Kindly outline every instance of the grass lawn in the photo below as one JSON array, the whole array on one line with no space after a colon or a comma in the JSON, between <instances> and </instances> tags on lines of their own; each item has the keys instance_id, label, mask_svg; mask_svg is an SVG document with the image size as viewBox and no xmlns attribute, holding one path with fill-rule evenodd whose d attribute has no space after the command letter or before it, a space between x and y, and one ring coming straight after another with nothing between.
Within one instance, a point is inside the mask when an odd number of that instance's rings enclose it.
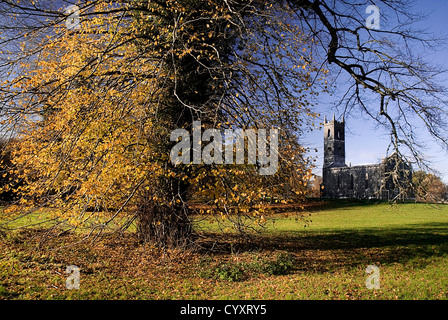
<instances>
[{"instance_id":1,"label":"grass lawn","mask_svg":"<svg viewBox=\"0 0 448 320\"><path fill-rule=\"evenodd\" d=\"M238 238L232 231L222 232L214 220L204 219L197 224L201 236L198 249L188 251L159 249L147 244L139 244L134 234L126 233L119 236L106 236L93 246L85 242L75 243L83 237L79 234L58 235L36 249L42 229L20 230L0 234L0 299L448 299L448 205L431 206L426 204L367 204L363 202L336 201L306 208L306 224L293 213L286 217L280 214L268 219L265 230L246 239ZM77 265L80 269L80 290L68 290L64 282L68 276L65 272L67 265ZM380 289L366 289L367 265L378 266L380 274Z\"/></svg>"}]
</instances>

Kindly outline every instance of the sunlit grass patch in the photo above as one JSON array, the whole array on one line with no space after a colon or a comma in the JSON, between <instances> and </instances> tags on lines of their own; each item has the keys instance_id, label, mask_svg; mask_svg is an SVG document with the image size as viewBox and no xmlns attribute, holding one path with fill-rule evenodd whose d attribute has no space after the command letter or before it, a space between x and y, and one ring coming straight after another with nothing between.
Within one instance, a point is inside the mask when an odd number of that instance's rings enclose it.
<instances>
[{"instance_id":1,"label":"sunlit grass patch","mask_svg":"<svg viewBox=\"0 0 448 320\"><path fill-rule=\"evenodd\" d=\"M2 231L0 235L0 299L448 299L448 207L419 204L399 204L392 207L387 204L358 204L323 206L306 211L309 221L306 225L294 214L287 216L278 214L268 219L264 228L243 238L231 231L223 232L217 224L202 220L197 222L206 226L197 229L200 235L195 250L167 250L141 243L131 230L121 234L107 233L95 243L84 241L85 231L54 234L43 243L40 236L49 230L43 225L37 225L32 228ZM79 290L68 290L65 286L67 265L79 265L81 277ZM367 265L377 265L380 272L380 289L369 289L365 286ZM36 216L25 222L36 222Z\"/></svg>"}]
</instances>

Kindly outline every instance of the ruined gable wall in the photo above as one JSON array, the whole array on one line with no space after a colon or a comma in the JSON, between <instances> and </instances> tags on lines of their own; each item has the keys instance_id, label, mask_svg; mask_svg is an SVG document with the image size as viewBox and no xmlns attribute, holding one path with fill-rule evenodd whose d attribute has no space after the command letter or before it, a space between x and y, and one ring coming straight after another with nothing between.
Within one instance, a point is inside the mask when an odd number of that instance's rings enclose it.
<instances>
[{"instance_id":1,"label":"ruined gable wall","mask_svg":"<svg viewBox=\"0 0 448 320\"><path fill-rule=\"evenodd\" d=\"M325 197L336 198L356 198L361 199L376 198L380 198L380 188L384 174L383 165L379 164L375 164L373 165L369 165L346 167L341 167L325 168L323 173L324 175L324 188L323 193Z\"/></svg>"}]
</instances>

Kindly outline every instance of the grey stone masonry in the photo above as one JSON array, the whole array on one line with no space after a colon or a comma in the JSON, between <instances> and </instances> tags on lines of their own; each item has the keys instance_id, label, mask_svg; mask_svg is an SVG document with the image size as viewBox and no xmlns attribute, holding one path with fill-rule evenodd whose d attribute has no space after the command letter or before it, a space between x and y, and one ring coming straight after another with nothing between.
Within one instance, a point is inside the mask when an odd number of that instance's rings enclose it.
<instances>
[{"instance_id":1,"label":"grey stone masonry","mask_svg":"<svg viewBox=\"0 0 448 320\"><path fill-rule=\"evenodd\" d=\"M344 119L337 121L333 114L333 119L329 122L325 117L324 122L324 159L322 177L322 196L328 198L382 199L392 199L399 195L402 197L413 197L410 192L403 193L403 190L408 189L412 180L412 171L410 166L408 165L395 153L384 159L378 164L347 166L345 162L345 124Z\"/></svg>"}]
</instances>

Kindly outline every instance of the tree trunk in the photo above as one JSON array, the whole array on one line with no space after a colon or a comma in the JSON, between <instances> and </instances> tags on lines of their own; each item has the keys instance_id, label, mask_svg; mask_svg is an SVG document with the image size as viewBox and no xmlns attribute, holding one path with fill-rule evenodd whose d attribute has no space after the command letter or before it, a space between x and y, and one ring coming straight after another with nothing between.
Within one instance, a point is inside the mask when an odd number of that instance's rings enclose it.
<instances>
[{"instance_id":1,"label":"tree trunk","mask_svg":"<svg viewBox=\"0 0 448 320\"><path fill-rule=\"evenodd\" d=\"M184 248L192 244L195 239L187 203L187 192L190 184L175 177L168 178L164 177L160 177L157 187L157 193L159 197L163 197L165 200L152 200L150 196L142 196L137 214L137 232L139 237L142 242L148 242L164 248ZM187 175L186 169L182 167L176 169Z\"/></svg>"},{"instance_id":2,"label":"tree trunk","mask_svg":"<svg viewBox=\"0 0 448 320\"><path fill-rule=\"evenodd\" d=\"M158 246L163 247L175 248L184 247L191 245L194 239L192 225L188 215L187 209L182 206L171 207L167 205L161 205L152 201L148 201L139 207L137 231L141 241L146 242L153 243Z\"/></svg>"}]
</instances>

